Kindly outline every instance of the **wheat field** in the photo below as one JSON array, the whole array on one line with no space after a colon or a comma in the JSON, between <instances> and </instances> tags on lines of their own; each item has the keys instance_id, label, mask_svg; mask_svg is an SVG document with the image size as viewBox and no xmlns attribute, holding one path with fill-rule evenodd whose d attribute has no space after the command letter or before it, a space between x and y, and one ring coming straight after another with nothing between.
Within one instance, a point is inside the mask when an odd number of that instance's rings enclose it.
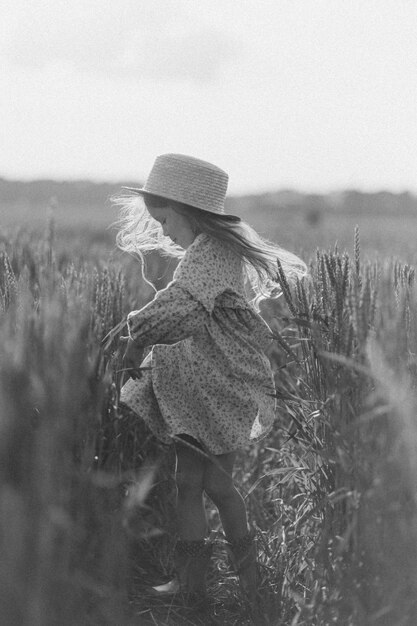
<instances>
[{"instance_id":1,"label":"wheat field","mask_svg":"<svg viewBox=\"0 0 417 626\"><path fill-rule=\"evenodd\" d=\"M253 623L287 626L364 625L397 626L417 623L417 426L416 417L417 301L415 270L408 260L390 254L376 258L361 250L361 231L350 232L350 250L328 245L311 253L309 278L292 288L281 273L282 298L264 304L262 311L275 334L270 356L276 375L279 418L270 437L240 454L235 480L246 499L259 550L259 615L251 619L225 552L218 516L207 501L207 510L217 541L208 581L212 601L210 615L196 613L177 598L169 602L152 599L146 588L171 574L174 508L173 459L171 447L160 445L134 416L118 407L120 357L116 340L107 346L103 339L131 310L147 302L152 294L140 280L137 263L112 252L100 241L82 252L75 239L64 250L51 219L42 233L20 228L2 234L0 243L0 612L4 626L102 626L216 624L240 625ZM153 257L149 270L168 281L172 269Z\"/></svg>"}]
</instances>

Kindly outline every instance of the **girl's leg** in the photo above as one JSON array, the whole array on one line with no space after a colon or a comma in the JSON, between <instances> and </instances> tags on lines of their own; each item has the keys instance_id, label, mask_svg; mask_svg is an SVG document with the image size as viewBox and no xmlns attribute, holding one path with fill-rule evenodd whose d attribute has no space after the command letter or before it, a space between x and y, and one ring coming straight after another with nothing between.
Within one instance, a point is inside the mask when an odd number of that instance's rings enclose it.
<instances>
[{"instance_id":1,"label":"girl's leg","mask_svg":"<svg viewBox=\"0 0 417 626\"><path fill-rule=\"evenodd\" d=\"M245 503L242 497L234 485L232 478L233 467L235 459L235 452L222 455L217 455L214 462L206 461L204 476L204 490L218 508L225 535L228 542L233 564L238 575L243 592L251 607L255 606L257 591L257 562L256 547L253 533L249 532Z\"/></svg>"},{"instance_id":2,"label":"girl's leg","mask_svg":"<svg viewBox=\"0 0 417 626\"><path fill-rule=\"evenodd\" d=\"M177 514L177 531L180 539L176 542L174 553L175 578L167 583L153 588L154 592L161 596L174 594L180 592L188 594L189 600L204 604L206 596L205 578L211 555L212 545L206 541L207 527L203 497L204 458L185 443L179 441L175 443L176 457Z\"/></svg>"},{"instance_id":3,"label":"girl's leg","mask_svg":"<svg viewBox=\"0 0 417 626\"><path fill-rule=\"evenodd\" d=\"M203 496L203 485L205 458L184 443L175 442L176 460L177 511L177 527L179 538L189 541L194 541L204 539L207 534L207 524Z\"/></svg>"},{"instance_id":4,"label":"girl's leg","mask_svg":"<svg viewBox=\"0 0 417 626\"><path fill-rule=\"evenodd\" d=\"M204 490L218 509L224 532L228 541L235 541L247 535L248 531L248 525L246 508L243 498L234 485L232 477L233 468L236 456L236 452L233 452L221 455L216 455L214 462L206 459L205 464L203 482L203 486Z\"/></svg>"}]
</instances>

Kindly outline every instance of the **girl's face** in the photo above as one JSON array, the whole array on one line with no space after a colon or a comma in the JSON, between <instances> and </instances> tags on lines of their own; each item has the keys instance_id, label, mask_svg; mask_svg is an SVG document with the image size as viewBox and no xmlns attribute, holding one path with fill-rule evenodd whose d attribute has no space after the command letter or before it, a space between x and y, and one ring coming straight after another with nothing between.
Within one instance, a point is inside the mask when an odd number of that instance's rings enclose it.
<instances>
[{"instance_id":1,"label":"girl's face","mask_svg":"<svg viewBox=\"0 0 417 626\"><path fill-rule=\"evenodd\" d=\"M147 207L147 209L152 218L160 222L162 227L164 236L168 236L175 243L184 249L188 248L195 239L195 235L186 217L176 212L170 207L170 206L162 208Z\"/></svg>"}]
</instances>

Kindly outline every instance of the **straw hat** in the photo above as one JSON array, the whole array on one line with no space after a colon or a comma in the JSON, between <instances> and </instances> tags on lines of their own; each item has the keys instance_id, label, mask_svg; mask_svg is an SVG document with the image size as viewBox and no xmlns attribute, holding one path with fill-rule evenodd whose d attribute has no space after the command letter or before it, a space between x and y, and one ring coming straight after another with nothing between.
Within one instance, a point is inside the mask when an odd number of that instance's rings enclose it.
<instances>
[{"instance_id":1,"label":"straw hat","mask_svg":"<svg viewBox=\"0 0 417 626\"><path fill-rule=\"evenodd\" d=\"M186 155L169 153L158 156L144 185L140 188L124 187L128 190L138 194L150 194L178 202L233 220L238 221L239 217L224 213L224 204L228 182L228 176L226 172L211 163Z\"/></svg>"}]
</instances>

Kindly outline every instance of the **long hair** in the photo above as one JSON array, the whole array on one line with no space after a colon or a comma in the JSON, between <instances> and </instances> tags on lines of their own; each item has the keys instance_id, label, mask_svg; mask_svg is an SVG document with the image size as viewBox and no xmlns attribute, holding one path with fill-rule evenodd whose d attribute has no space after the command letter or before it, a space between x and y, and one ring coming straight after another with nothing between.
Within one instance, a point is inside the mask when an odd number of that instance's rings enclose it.
<instances>
[{"instance_id":1,"label":"long hair","mask_svg":"<svg viewBox=\"0 0 417 626\"><path fill-rule=\"evenodd\" d=\"M141 260L143 277L149 283L145 275L146 264L144 254L150 251L159 250L163 255L180 258L185 254L185 250L163 235L161 224L152 218L146 207L165 208L169 206L176 212L186 217L195 235L204 233L221 242L240 258L244 265L245 277L249 283L254 295L252 302L258 311L261 299L278 297L281 292L278 265L280 265L288 282L293 282L307 274L307 266L299 257L262 237L247 223L236 216L226 216L205 211L183 204L145 193L143 199L139 196L117 196L112 198L113 203L120 207L120 218L116 223L120 229L116 236L116 242L120 249L138 256Z\"/></svg>"}]
</instances>

